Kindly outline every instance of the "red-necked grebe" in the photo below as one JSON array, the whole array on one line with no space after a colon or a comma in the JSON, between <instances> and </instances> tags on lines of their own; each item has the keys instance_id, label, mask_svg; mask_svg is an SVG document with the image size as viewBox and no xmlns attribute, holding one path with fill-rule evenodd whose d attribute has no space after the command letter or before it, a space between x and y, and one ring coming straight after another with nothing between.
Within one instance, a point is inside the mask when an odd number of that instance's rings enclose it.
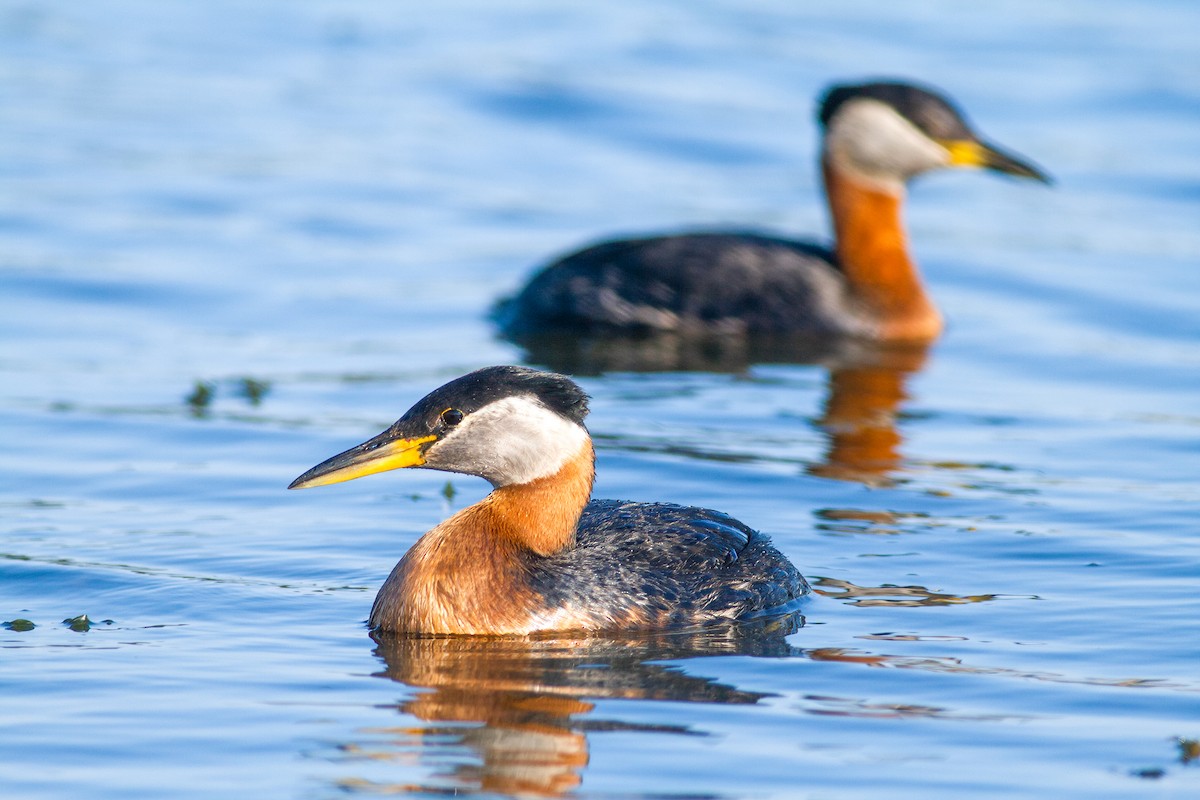
<instances>
[{"instance_id":1,"label":"red-necked grebe","mask_svg":"<svg viewBox=\"0 0 1200 800\"><path fill-rule=\"evenodd\" d=\"M1050 179L1034 165L981 140L950 101L934 90L902 82L876 82L831 87L821 101L818 117L824 132L821 161L835 237L834 248L754 233L692 233L602 242L548 264L514 297L498 305L497 318L504 333L515 338L548 333L607 334L674 332L682 334L738 333L850 336L885 342L930 342L942 331L942 317L926 290L909 251L901 215L907 180L925 172L946 167L977 167L1049 183Z\"/></svg>"},{"instance_id":2,"label":"red-necked grebe","mask_svg":"<svg viewBox=\"0 0 1200 800\"><path fill-rule=\"evenodd\" d=\"M428 394L385 432L312 468L294 481L289 488L318 486L403 467L422 467L484 477L495 489L481 501L456 513L421 537L396 566L377 595L369 620L373 629L424 634L523 634L541 631L590 631L680 627L788 612L810 588L795 567L760 534L718 511L667 504L590 500L594 474L594 450L584 423L588 397L566 376L513 366L496 366L469 373Z\"/></svg>"}]
</instances>

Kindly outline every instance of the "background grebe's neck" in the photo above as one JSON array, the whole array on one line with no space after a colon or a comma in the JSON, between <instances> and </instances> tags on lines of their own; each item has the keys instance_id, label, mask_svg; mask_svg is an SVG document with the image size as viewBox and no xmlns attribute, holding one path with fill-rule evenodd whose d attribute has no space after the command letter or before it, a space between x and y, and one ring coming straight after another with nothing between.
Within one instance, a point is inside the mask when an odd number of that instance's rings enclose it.
<instances>
[{"instance_id":1,"label":"background grebe's neck","mask_svg":"<svg viewBox=\"0 0 1200 800\"><path fill-rule=\"evenodd\" d=\"M826 154L822 162L827 197L833 224L837 257L854 295L877 321L879 339L893 341L927 341L936 338L943 328L941 315L926 292L917 266L910 257L902 217L905 190L902 182L887 183L856 175L838 164Z\"/></svg>"},{"instance_id":2,"label":"background grebe's neck","mask_svg":"<svg viewBox=\"0 0 1200 800\"><path fill-rule=\"evenodd\" d=\"M526 632L540 599L525 583L525 563L531 552L543 557L574 546L578 520L589 499L594 478L594 451L589 439L553 474L522 484L499 487L478 503L461 510L424 535L399 562L379 592L371 613L370 626L392 631L446 634L497 634Z\"/></svg>"}]
</instances>

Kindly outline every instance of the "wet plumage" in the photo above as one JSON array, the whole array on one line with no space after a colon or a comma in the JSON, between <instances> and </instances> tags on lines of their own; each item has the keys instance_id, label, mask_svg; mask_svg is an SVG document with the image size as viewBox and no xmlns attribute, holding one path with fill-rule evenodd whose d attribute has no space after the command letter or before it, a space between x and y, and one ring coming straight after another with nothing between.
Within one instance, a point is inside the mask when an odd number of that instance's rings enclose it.
<instances>
[{"instance_id":1,"label":"wet plumage","mask_svg":"<svg viewBox=\"0 0 1200 800\"><path fill-rule=\"evenodd\" d=\"M631 601L647 615L651 628L694 625L697 619L736 619L750 617L769 609L777 611L803 595L809 589L800 574L771 544L768 538L728 515L707 509L669 504L594 500L586 506L579 522L576 547L530 564L530 582L552 608L570 605L600 610L609 607L609 614L618 619Z\"/></svg>"}]
</instances>

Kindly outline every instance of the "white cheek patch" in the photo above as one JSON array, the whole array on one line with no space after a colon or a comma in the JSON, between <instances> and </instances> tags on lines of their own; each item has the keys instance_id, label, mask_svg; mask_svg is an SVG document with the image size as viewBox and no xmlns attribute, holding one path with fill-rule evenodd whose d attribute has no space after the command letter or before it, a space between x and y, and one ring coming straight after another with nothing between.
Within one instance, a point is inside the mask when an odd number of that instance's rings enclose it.
<instances>
[{"instance_id":1,"label":"white cheek patch","mask_svg":"<svg viewBox=\"0 0 1200 800\"><path fill-rule=\"evenodd\" d=\"M869 99L855 99L847 102L830 121L825 145L836 161L868 177L884 181L903 181L924 171L950 165L950 153L928 137L914 125L885 103Z\"/></svg>"},{"instance_id":2,"label":"white cheek patch","mask_svg":"<svg viewBox=\"0 0 1200 800\"><path fill-rule=\"evenodd\" d=\"M530 395L503 398L469 414L457 428L427 452L427 466L478 475L496 486L522 484L557 473L567 461L576 456L589 439L587 430L551 411Z\"/></svg>"}]
</instances>

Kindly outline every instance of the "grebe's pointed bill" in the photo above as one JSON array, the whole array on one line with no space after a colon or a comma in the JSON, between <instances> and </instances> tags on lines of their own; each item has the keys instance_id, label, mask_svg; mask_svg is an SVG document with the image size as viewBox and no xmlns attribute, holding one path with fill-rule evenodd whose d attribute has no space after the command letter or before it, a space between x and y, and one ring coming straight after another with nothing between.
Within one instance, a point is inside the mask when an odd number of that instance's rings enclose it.
<instances>
[{"instance_id":1,"label":"grebe's pointed bill","mask_svg":"<svg viewBox=\"0 0 1200 800\"><path fill-rule=\"evenodd\" d=\"M404 437L389 429L367 441L320 463L297 478L289 485L288 489L299 489L338 483L377 473L395 469L422 466L425 462L424 453L428 444L438 440L436 435Z\"/></svg>"},{"instance_id":2,"label":"grebe's pointed bill","mask_svg":"<svg viewBox=\"0 0 1200 800\"><path fill-rule=\"evenodd\" d=\"M951 166L976 167L1036 180L1049 185L1053 183L1052 178L1029 161L987 143L971 139L938 140L949 153Z\"/></svg>"}]
</instances>

